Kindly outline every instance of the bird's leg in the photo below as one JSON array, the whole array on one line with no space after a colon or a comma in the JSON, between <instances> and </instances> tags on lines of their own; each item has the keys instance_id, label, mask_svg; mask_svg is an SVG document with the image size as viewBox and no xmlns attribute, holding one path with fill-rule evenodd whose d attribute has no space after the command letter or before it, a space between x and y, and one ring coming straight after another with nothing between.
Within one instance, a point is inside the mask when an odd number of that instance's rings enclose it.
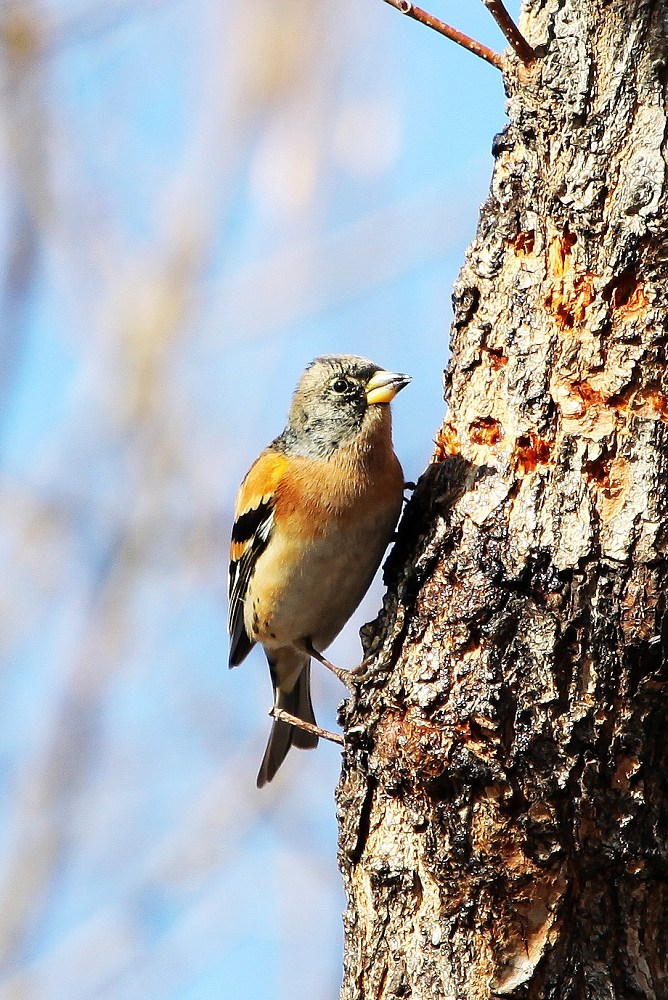
<instances>
[{"instance_id":1,"label":"bird's leg","mask_svg":"<svg viewBox=\"0 0 668 1000\"><path fill-rule=\"evenodd\" d=\"M366 658L353 668L349 669L338 668L321 653L315 648L310 640L303 640L304 648L306 652L332 672L350 691L355 691L360 683L364 680L368 670L374 660L373 656Z\"/></svg>"},{"instance_id":2,"label":"bird's leg","mask_svg":"<svg viewBox=\"0 0 668 1000\"><path fill-rule=\"evenodd\" d=\"M324 657L322 653L315 649L312 642L309 638L303 638L302 644L305 651L329 670L351 691L356 691L357 681L354 676L355 672L337 667Z\"/></svg>"},{"instance_id":3,"label":"bird's leg","mask_svg":"<svg viewBox=\"0 0 668 1000\"><path fill-rule=\"evenodd\" d=\"M269 715L278 720L289 724L319 737L340 745L344 745L344 739L340 734L336 734L324 729L317 725L308 722L280 708L275 706L270 710Z\"/></svg>"}]
</instances>

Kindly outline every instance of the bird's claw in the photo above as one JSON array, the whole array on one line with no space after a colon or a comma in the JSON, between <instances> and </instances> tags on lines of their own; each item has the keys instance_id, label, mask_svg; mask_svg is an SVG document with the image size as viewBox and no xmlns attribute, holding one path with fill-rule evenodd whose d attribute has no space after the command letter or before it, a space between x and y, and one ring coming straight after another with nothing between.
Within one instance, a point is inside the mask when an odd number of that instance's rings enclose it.
<instances>
[{"instance_id":1,"label":"bird's claw","mask_svg":"<svg viewBox=\"0 0 668 1000\"><path fill-rule=\"evenodd\" d=\"M354 678L357 685L363 683L369 676L370 669L374 659L374 657L367 657L351 670L349 672Z\"/></svg>"}]
</instances>

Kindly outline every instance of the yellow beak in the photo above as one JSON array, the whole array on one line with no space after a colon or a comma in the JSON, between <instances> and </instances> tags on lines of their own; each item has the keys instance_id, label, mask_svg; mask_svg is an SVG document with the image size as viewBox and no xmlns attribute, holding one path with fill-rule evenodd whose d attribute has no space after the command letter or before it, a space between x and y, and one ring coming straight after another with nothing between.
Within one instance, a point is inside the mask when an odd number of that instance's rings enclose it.
<instances>
[{"instance_id":1,"label":"yellow beak","mask_svg":"<svg viewBox=\"0 0 668 1000\"><path fill-rule=\"evenodd\" d=\"M366 396L368 405L384 403L390 403L401 389L410 383L411 377L407 375L382 370L375 373L366 385Z\"/></svg>"}]
</instances>

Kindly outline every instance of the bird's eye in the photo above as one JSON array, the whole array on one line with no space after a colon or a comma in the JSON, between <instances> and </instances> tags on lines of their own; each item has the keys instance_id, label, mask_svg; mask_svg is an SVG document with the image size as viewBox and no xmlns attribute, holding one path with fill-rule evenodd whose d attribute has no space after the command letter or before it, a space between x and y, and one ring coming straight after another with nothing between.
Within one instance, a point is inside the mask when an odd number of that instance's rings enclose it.
<instances>
[{"instance_id":1,"label":"bird's eye","mask_svg":"<svg viewBox=\"0 0 668 1000\"><path fill-rule=\"evenodd\" d=\"M339 377L332 384L332 388L334 392L339 393L344 393L351 387L347 379Z\"/></svg>"}]
</instances>

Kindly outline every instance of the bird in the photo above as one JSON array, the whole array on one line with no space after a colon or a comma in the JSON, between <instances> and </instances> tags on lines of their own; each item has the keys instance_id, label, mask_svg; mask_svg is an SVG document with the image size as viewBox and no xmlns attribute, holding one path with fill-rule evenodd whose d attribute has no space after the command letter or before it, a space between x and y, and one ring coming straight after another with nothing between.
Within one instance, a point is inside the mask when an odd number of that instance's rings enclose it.
<instances>
[{"instance_id":1,"label":"bird","mask_svg":"<svg viewBox=\"0 0 668 1000\"><path fill-rule=\"evenodd\" d=\"M325 664L343 679L352 672L335 668L323 654L355 610L370 585L395 530L403 503L404 475L392 443L390 402L411 380L409 375L388 371L363 356L332 354L318 357L308 365L295 390L284 431L257 457L238 490L230 545L229 598L230 667L240 665L257 642L264 648L274 689L274 707L316 726L310 691L311 656ZM272 780L292 745L305 749L316 747L318 736L275 717L257 779L258 788Z\"/></svg>"}]
</instances>

